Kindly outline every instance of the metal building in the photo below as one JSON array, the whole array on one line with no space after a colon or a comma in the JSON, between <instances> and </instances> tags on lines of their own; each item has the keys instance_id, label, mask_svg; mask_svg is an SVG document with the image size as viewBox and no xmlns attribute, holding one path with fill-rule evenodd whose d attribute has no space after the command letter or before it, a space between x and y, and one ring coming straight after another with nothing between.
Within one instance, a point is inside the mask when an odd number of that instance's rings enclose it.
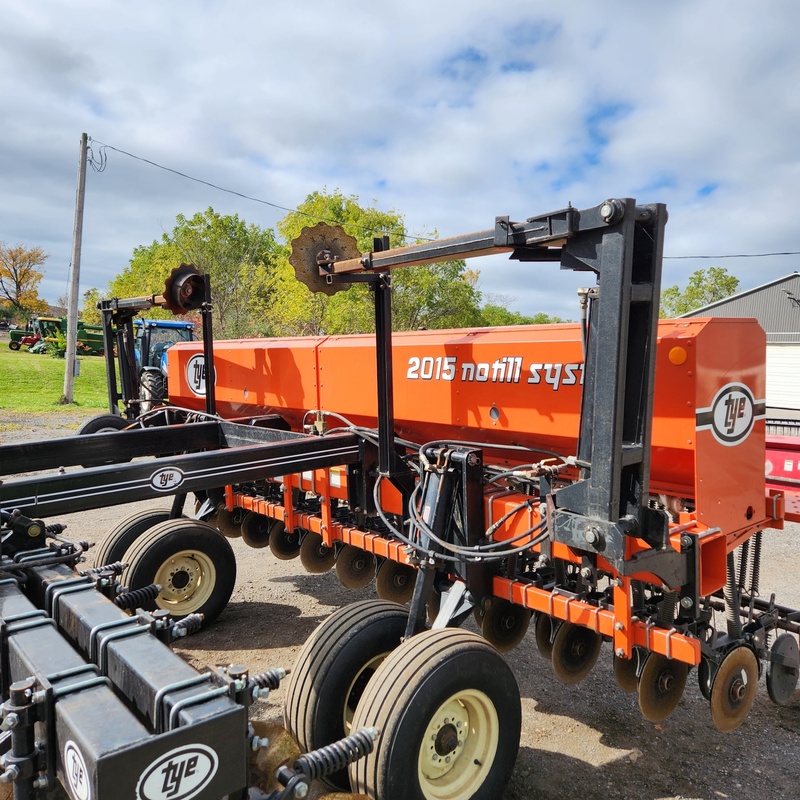
<instances>
[{"instance_id":1,"label":"metal building","mask_svg":"<svg viewBox=\"0 0 800 800\"><path fill-rule=\"evenodd\" d=\"M800 419L800 273L794 273L687 313L681 316L688 317L722 316L731 317L755 317L767 334L767 413L770 420L776 421L781 418Z\"/></svg>"}]
</instances>

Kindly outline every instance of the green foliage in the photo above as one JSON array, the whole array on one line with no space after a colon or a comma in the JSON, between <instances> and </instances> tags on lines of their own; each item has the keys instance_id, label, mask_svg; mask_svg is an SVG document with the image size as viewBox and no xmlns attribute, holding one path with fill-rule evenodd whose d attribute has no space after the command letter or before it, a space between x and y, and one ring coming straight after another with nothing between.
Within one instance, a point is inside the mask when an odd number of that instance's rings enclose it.
<instances>
[{"instance_id":1,"label":"green foliage","mask_svg":"<svg viewBox=\"0 0 800 800\"><path fill-rule=\"evenodd\" d=\"M245 222L236 215L222 216L209 207L205 212L199 212L190 218L178 214L173 231L150 245L137 247L128 267L110 283L110 295L117 297L133 297L161 293L172 270L182 263L193 263L201 272L209 274L214 298L215 332L219 338L233 338L255 334L254 311L256 298L263 295L265 281L274 267L276 245L273 232ZM169 312L155 310L147 316L169 316Z\"/></svg>"},{"instance_id":2,"label":"green foliage","mask_svg":"<svg viewBox=\"0 0 800 800\"><path fill-rule=\"evenodd\" d=\"M375 237L388 236L391 248L409 244L402 215L359 204L357 197L347 196L337 189L330 193L325 190L311 193L296 211L290 212L276 226L285 244L277 243L271 230L263 230L236 217L222 217L210 208L189 218L179 215L172 233L163 235L161 240L135 249L129 266L110 283L111 296L130 297L161 293L168 274L182 262L190 262L211 275L216 337L334 335L374 331L374 306L369 286L359 283L332 296L312 292L296 278L289 262L292 241L307 227L322 222L339 226L356 239L359 252L373 251ZM560 321L543 313L530 318L490 303L482 307L477 271L468 270L463 259L391 271L393 323L394 330L432 329L549 322ZM85 295L84 320L90 321L90 308L98 299L93 289Z\"/></svg>"},{"instance_id":3,"label":"green foliage","mask_svg":"<svg viewBox=\"0 0 800 800\"><path fill-rule=\"evenodd\" d=\"M79 319L86 324L94 325L98 325L102 324L102 316L96 304L102 299L102 295L97 288L91 288L84 293L83 300L83 306L80 312Z\"/></svg>"},{"instance_id":4,"label":"green foliage","mask_svg":"<svg viewBox=\"0 0 800 800\"><path fill-rule=\"evenodd\" d=\"M686 288L682 291L677 284L661 290L660 318L673 318L726 298L737 292L739 284L739 279L727 273L726 269L721 267L712 267L706 270L701 269L694 272L690 277Z\"/></svg>"},{"instance_id":5,"label":"green foliage","mask_svg":"<svg viewBox=\"0 0 800 800\"><path fill-rule=\"evenodd\" d=\"M477 273L468 270L462 260L396 270L391 274L394 330L458 327L478 324L480 295L477 287ZM267 284L271 302L264 316L269 322L270 332L282 335L369 333L374 330L374 311L369 289L363 285L355 285L330 297L313 293L296 279L288 262L289 252L287 248ZM276 227L288 244L299 235L304 227L321 221L340 226L357 240L359 252L373 251L373 238L388 235L391 247L407 245L403 217L395 211L384 212L374 207L360 206L356 197L347 197L337 190L332 193L314 192L293 212L287 215Z\"/></svg>"},{"instance_id":6,"label":"green foliage","mask_svg":"<svg viewBox=\"0 0 800 800\"><path fill-rule=\"evenodd\" d=\"M58 406L59 414L70 412L58 403L63 393L65 361L37 356L24 350L12 351L4 344L0 349L0 408L24 413L53 412ZM85 420L88 410L91 414L103 412L108 406L104 358L96 356L80 358L80 375L75 378L74 389L75 412ZM3 436L0 428L0 441Z\"/></svg>"},{"instance_id":7,"label":"green foliage","mask_svg":"<svg viewBox=\"0 0 800 800\"><path fill-rule=\"evenodd\" d=\"M55 341L49 342L45 352L52 358L59 359L65 358L67 346L67 338L65 333L60 330L54 331L54 337Z\"/></svg>"},{"instance_id":8,"label":"green foliage","mask_svg":"<svg viewBox=\"0 0 800 800\"><path fill-rule=\"evenodd\" d=\"M494 303L487 303L481 307L481 326L490 327L514 325L549 324L566 322L562 318L551 316L543 312L530 316L523 315L518 312L510 311L507 307Z\"/></svg>"}]
</instances>

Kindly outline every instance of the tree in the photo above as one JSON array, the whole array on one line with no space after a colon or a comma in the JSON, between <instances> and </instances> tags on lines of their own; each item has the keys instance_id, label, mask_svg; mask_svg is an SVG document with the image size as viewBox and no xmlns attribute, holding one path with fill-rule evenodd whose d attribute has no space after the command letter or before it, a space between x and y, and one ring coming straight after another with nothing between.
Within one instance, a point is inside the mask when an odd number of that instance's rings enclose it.
<instances>
[{"instance_id":1,"label":"tree","mask_svg":"<svg viewBox=\"0 0 800 800\"><path fill-rule=\"evenodd\" d=\"M10 314L16 318L24 318L30 314L47 311L49 304L38 296L38 288L44 273L37 269L48 257L41 247L26 248L22 245L8 246L0 241L0 296L8 305Z\"/></svg>"},{"instance_id":2,"label":"tree","mask_svg":"<svg viewBox=\"0 0 800 800\"><path fill-rule=\"evenodd\" d=\"M160 293L171 271L182 263L192 263L202 272L210 276L214 305L216 335L220 338L231 338L252 335L257 330L254 300L262 292L265 281L274 268L277 248L273 232L245 222L236 215L224 216L209 208L189 218L178 214L172 234L164 234L161 240L135 249L129 266L113 279L109 288L112 295L118 297L137 296Z\"/></svg>"},{"instance_id":3,"label":"tree","mask_svg":"<svg viewBox=\"0 0 800 800\"><path fill-rule=\"evenodd\" d=\"M282 335L341 334L374 331L373 305L368 287L357 284L332 296L312 292L295 278L288 260L288 247L267 285L269 301L265 304L263 317L269 333ZM476 324L479 318L480 293L477 288L477 273L467 270L464 261L451 261L436 264L392 270L392 294L393 326L395 330L454 327ZM289 214L276 226L289 247L305 226L322 221L339 226L356 239L360 253L374 250L373 238L388 235L392 247L408 244L402 216L394 211L384 212L374 207L361 206L355 196L347 197L337 190L332 193L316 192L309 195L296 211Z\"/></svg>"},{"instance_id":4,"label":"tree","mask_svg":"<svg viewBox=\"0 0 800 800\"><path fill-rule=\"evenodd\" d=\"M495 303L485 303L480 310L481 320L479 325L490 327L513 325L550 324L565 322L563 319L540 312L532 316L523 315L518 312L512 312L506 306Z\"/></svg>"},{"instance_id":5,"label":"tree","mask_svg":"<svg viewBox=\"0 0 800 800\"><path fill-rule=\"evenodd\" d=\"M737 291L739 284L739 279L727 273L726 269L721 267L712 267L707 270L702 269L695 271L690 277L686 288L682 292L677 284L662 290L661 299L660 318L667 318L676 317L728 297Z\"/></svg>"},{"instance_id":6,"label":"tree","mask_svg":"<svg viewBox=\"0 0 800 800\"><path fill-rule=\"evenodd\" d=\"M98 302L102 299L102 295L97 288L92 288L84 292L83 299L83 306L80 313L80 319L86 324L90 324L95 325L102 324L102 316L100 311L97 307Z\"/></svg>"}]
</instances>

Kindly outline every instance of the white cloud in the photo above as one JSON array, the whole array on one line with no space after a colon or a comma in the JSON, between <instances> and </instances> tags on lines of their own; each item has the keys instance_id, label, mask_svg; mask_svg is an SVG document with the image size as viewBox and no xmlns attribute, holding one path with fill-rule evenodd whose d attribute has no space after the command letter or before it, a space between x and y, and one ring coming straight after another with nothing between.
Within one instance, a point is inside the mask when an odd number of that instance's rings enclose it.
<instances>
[{"instance_id":1,"label":"white cloud","mask_svg":"<svg viewBox=\"0 0 800 800\"><path fill-rule=\"evenodd\" d=\"M285 206L294 206L315 188L336 188L403 213L411 232L435 229L445 236L491 227L498 213L520 219L573 204L594 205L609 196L635 196L643 202L667 202L670 212L665 253L675 255L800 250L792 208L800 163L796 154L800 57L794 41L800 5L780 0L765 7L740 0L660 3L606 2L464 4L454 0L325 4L304 0L288 4L161 2L120 3L6 0L0 12L0 91L5 103L0 125L0 240L42 246L50 253L43 290L50 300L64 291L70 254L79 133L180 171ZM284 213L191 182L109 150L106 172L88 174L81 288L101 287L127 263L133 249L172 229L176 213L191 214L208 206L271 227ZM482 267L483 290L516 297L516 310L575 317L574 282L552 265L496 265ZM720 261L748 288L792 270L800 258ZM716 262L667 260L665 283L684 282L690 271Z\"/></svg>"}]
</instances>

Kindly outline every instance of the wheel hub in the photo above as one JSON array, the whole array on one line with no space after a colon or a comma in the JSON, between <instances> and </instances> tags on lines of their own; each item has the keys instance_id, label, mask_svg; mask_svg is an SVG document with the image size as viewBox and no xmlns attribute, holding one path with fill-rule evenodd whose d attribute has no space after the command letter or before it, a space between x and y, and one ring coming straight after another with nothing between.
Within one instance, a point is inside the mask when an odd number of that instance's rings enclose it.
<instances>
[{"instance_id":1,"label":"wheel hub","mask_svg":"<svg viewBox=\"0 0 800 800\"><path fill-rule=\"evenodd\" d=\"M581 660L585 658L587 651L586 643L581 639L576 639L573 643L570 652L573 657L577 660Z\"/></svg>"},{"instance_id":2,"label":"wheel hub","mask_svg":"<svg viewBox=\"0 0 800 800\"><path fill-rule=\"evenodd\" d=\"M667 671L662 673L659 677L657 686L660 692L665 693L669 693L673 689L674 683L674 677L671 672Z\"/></svg>"},{"instance_id":3,"label":"wheel hub","mask_svg":"<svg viewBox=\"0 0 800 800\"><path fill-rule=\"evenodd\" d=\"M428 743L425 749L423 771L427 778L434 779L442 777L454 767L463 749L469 734L469 716L464 705L456 700L451 700L439 709L431 720L425 733L424 742Z\"/></svg>"},{"instance_id":4,"label":"wheel hub","mask_svg":"<svg viewBox=\"0 0 800 800\"><path fill-rule=\"evenodd\" d=\"M188 572L182 570L172 575L171 585L178 589L183 589L187 586L191 579L191 577Z\"/></svg>"},{"instance_id":5,"label":"wheel hub","mask_svg":"<svg viewBox=\"0 0 800 800\"><path fill-rule=\"evenodd\" d=\"M446 722L436 736L434 748L436 752L439 756L445 756L449 753L455 751L459 744L459 740L458 733L455 726L451 722Z\"/></svg>"},{"instance_id":6,"label":"wheel hub","mask_svg":"<svg viewBox=\"0 0 800 800\"><path fill-rule=\"evenodd\" d=\"M167 580L164 586L164 591L173 596L183 598L197 587L201 579L201 571L197 563L190 557L185 557L171 559L167 568Z\"/></svg>"},{"instance_id":7,"label":"wheel hub","mask_svg":"<svg viewBox=\"0 0 800 800\"><path fill-rule=\"evenodd\" d=\"M212 560L205 554L198 551L184 550L164 561L154 577L154 583L161 585L162 589L156 602L159 607L167 609L176 614L190 613L200 607L208 598L213 590L216 577L216 568Z\"/></svg>"},{"instance_id":8,"label":"wheel hub","mask_svg":"<svg viewBox=\"0 0 800 800\"><path fill-rule=\"evenodd\" d=\"M732 681L729 692L730 699L734 703L740 703L745 696L747 691L747 676L743 669L741 674Z\"/></svg>"}]
</instances>

